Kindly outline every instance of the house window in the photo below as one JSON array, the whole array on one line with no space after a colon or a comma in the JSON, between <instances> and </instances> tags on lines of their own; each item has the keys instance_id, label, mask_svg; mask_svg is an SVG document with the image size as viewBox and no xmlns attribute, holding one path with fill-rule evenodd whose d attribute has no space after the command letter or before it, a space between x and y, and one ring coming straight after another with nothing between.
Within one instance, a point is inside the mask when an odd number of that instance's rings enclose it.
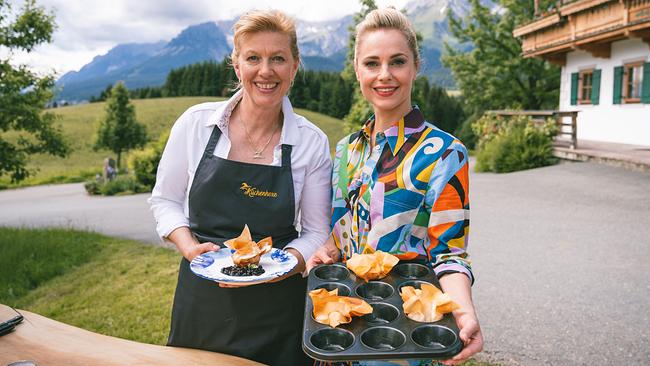
<instances>
[{"instance_id":1,"label":"house window","mask_svg":"<svg viewBox=\"0 0 650 366\"><path fill-rule=\"evenodd\" d=\"M641 91L643 80L643 62L639 62L637 63L625 64L623 74L623 85L622 96L625 103L640 103L641 99Z\"/></svg>"},{"instance_id":2,"label":"house window","mask_svg":"<svg viewBox=\"0 0 650 366\"><path fill-rule=\"evenodd\" d=\"M579 81L579 95L578 99L580 104L593 104L591 99L592 95L593 79L593 69L589 70L585 70L580 72Z\"/></svg>"},{"instance_id":3,"label":"house window","mask_svg":"<svg viewBox=\"0 0 650 366\"><path fill-rule=\"evenodd\" d=\"M585 104L598 105L600 98L600 91L601 69L588 69L582 71L573 73L571 74L570 95L570 105ZM619 72L622 79L622 65Z\"/></svg>"}]
</instances>

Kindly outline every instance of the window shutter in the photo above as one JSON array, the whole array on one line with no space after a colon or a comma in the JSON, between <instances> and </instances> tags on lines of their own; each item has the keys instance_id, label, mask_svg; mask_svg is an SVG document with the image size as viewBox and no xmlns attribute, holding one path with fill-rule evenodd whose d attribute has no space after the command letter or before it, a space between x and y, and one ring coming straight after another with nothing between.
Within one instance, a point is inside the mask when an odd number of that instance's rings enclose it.
<instances>
[{"instance_id":1,"label":"window shutter","mask_svg":"<svg viewBox=\"0 0 650 366\"><path fill-rule=\"evenodd\" d=\"M579 73L572 73L571 76L571 89L570 104L573 105L577 105L578 91L579 77Z\"/></svg>"},{"instance_id":2,"label":"window shutter","mask_svg":"<svg viewBox=\"0 0 650 366\"><path fill-rule=\"evenodd\" d=\"M645 64L644 62L643 72L642 87L641 102L644 103L650 103L650 62L646 62Z\"/></svg>"},{"instance_id":3,"label":"window shutter","mask_svg":"<svg viewBox=\"0 0 650 366\"><path fill-rule=\"evenodd\" d=\"M593 71L592 85L591 96L591 103L594 105L598 105L599 103L600 89L601 73L601 69L597 69Z\"/></svg>"},{"instance_id":4,"label":"window shutter","mask_svg":"<svg viewBox=\"0 0 650 366\"><path fill-rule=\"evenodd\" d=\"M624 72L623 67L624 66L619 66L614 68L614 81L613 100L613 104L621 104L622 94L623 72Z\"/></svg>"}]
</instances>

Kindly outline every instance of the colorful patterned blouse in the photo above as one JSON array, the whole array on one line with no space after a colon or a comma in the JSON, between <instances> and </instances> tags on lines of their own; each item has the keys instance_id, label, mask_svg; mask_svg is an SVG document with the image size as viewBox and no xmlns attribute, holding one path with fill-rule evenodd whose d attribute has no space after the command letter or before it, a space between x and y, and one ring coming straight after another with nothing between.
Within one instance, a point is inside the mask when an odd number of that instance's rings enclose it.
<instances>
[{"instance_id":1,"label":"colorful patterned blouse","mask_svg":"<svg viewBox=\"0 0 650 366\"><path fill-rule=\"evenodd\" d=\"M383 133L377 133L375 149L370 149L370 135L374 122L374 117L367 122L362 130L343 139L337 145L332 181L333 188L332 227L334 239L345 260L355 253L371 253L378 249L396 255L401 259L423 259L431 264L438 277L451 272L463 272L474 282L467 251L469 225L468 164L468 152L458 139L427 122L418 108L414 107L407 115Z\"/></svg>"}]
</instances>

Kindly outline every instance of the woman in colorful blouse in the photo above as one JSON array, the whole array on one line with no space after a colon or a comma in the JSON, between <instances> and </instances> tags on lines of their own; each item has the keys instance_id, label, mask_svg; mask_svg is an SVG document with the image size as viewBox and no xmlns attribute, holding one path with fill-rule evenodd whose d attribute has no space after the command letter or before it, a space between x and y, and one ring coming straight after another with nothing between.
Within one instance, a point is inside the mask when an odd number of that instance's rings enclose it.
<instances>
[{"instance_id":1,"label":"woman in colorful blouse","mask_svg":"<svg viewBox=\"0 0 650 366\"><path fill-rule=\"evenodd\" d=\"M453 313L460 329L460 336L465 345L463 351L443 364L460 364L482 349L483 338L471 297L471 285L474 279L466 250L469 230L468 155L466 148L459 140L426 121L419 109L411 105L411 90L420 65L420 59L415 32L406 17L394 8L372 10L357 27L354 66L362 93L374 109L374 114L359 131L341 140L337 146L332 179L333 192L332 209L332 234L327 243L308 260L307 269L322 263L331 263L349 258L353 253L370 253L379 250L393 254L404 260L421 260L430 264L437 275L442 288L462 307Z\"/></svg>"}]
</instances>

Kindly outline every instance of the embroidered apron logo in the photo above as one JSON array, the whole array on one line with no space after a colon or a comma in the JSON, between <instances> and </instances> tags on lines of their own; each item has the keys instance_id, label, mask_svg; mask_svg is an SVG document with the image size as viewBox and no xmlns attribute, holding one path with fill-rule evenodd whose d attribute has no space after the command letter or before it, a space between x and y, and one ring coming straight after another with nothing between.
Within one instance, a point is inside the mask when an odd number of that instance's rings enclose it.
<instances>
[{"instance_id":1,"label":"embroidered apron logo","mask_svg":"<svg viewBox=\"0 0 650 366\"><path fill-rule=\"evenodd\" d=\"M275 198L279 197L277 192L265 191L258 190L257 188L251 186L244 182L242 182L242 186L241 184L240 190L242 190L246 196L253 197L270 197Z\"/></svg>"}]
</instances>

